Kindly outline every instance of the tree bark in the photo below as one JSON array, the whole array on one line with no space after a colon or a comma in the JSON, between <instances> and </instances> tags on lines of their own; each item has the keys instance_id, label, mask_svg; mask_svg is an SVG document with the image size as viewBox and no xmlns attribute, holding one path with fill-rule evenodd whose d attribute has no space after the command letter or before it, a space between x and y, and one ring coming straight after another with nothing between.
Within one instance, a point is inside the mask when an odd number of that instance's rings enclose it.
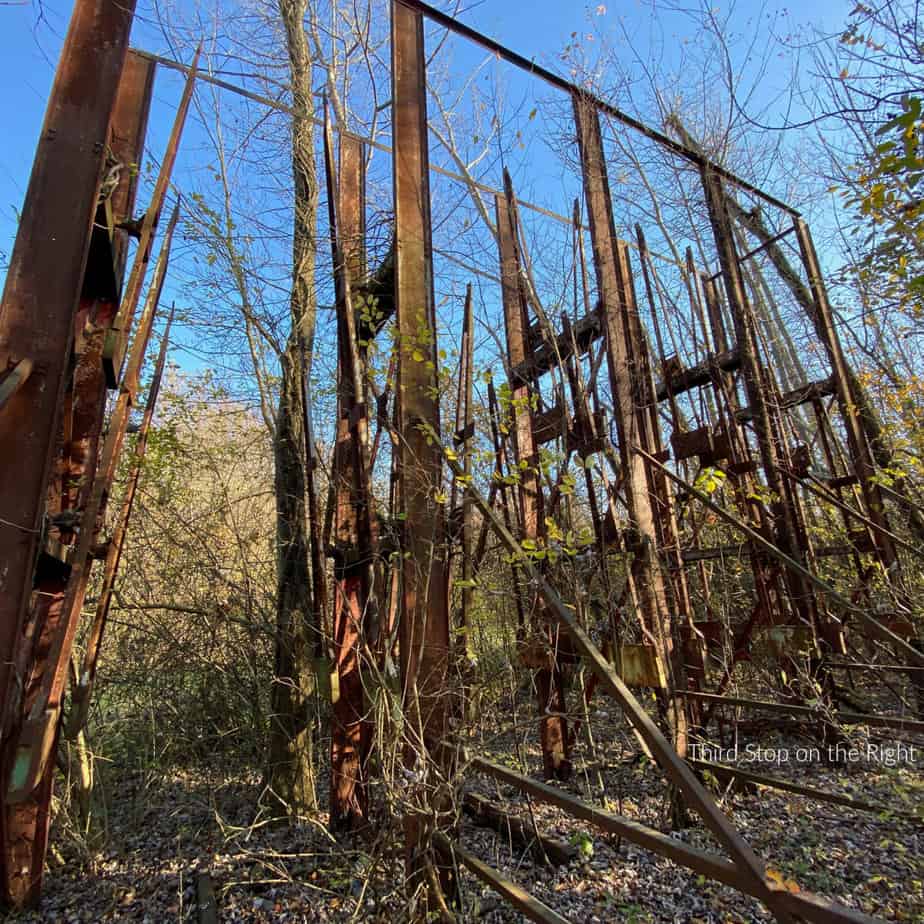
<instances>
[{"instance_id":1,"label":"tree bark","mask_svg":"<svg viewBox=\"0 0 924 924\"><path fill-rule=\"evenodd\" d=\"M281 363L280 393L274 438L277 564L277 627L272 698L269 781L274 793L292 814L311 812L317 809L312 741L311 698L314 688L313 663L314 634L319 628L312 591L310 560L310 536L307 506L308 460L304 380L310 370L310 354L303 354L302 344L312 344L317 310L314 291L316 221L318 198L311 101L311 63L304 27L306 0L279 0L279 13L285 29L293 104L291 148L294 189L293 261L290 305L291 328Z\"/></svg>"}]
</instances>

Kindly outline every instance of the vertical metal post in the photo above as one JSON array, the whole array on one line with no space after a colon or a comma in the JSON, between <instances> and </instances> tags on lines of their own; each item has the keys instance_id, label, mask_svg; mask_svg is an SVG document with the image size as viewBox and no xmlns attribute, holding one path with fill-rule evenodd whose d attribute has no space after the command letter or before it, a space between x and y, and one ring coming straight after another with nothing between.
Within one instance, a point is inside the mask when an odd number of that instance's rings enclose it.
<instances>
[{"instance_id":1,"label":"vertical metal post","mask_svg":"<svg viewBox=\"0 0 924 924\"><path fill-rule=\"evenodd\" d=\"M456 420L457 430L454 440L462 449L464 475L467 480L472 476L472 451L474 431L473 396L474 323L472 285L468 283L464 306L462 339L460 360L461 372L459 385ZM469 619L474 599L473 517L474 507L471 497L463 485L461 541L462 567L461 571L462 585L461 603L458 623L460 656L457 660L464 670L468 653L468 641Z\"/></svg>"},{"instance_id":2,"label":"vertical metal post","mask_svg":"<svg viewBox=\"0 0 924 924\"><path fill-rule=\"evenodd\" d=\"M8 735L21 699L24 676L14 668L25 665L26 652L22 629L32 597L35 564L45 534L44 519L53 459L55 455L72 348L74 327L97 209L108 133L134 11L134 0L77 0L53 85L0 305L0 372L26 359L33 363L33 374L0 410L0 446L8 447L0 469L0 678L0 886L2 903L20 906L38 900L47 834L50 773L44 811L32 820L33 837L11 840L5 794L12 769L13 747Z\"/></svg>"},{"instance_id":3,"label":"vertical metal post","mask_svg":"<svg viewBox=\"0 0 924 924\"><path fill-rule=\"evenodd\" d=\"M882 493L873 479L876 471L872 453L862 426L857 402L851 393L849 369L837 331L817 255L808 225L802 218L796 218L794 225L815 308L815 325L828 355L836 390L837 398L847 437L847 445L854 471L859 481L868 516L880 528L871 531L879 559L886 569L892 569L898 562L895 546L886 532L889 528Z\"/></svg>"},{"instance_id":4,"label":"vertical metal post","mask_svg":"<svg viewBox=\"0 0 924 924\"><path fill-rule=\"evenodd\" d=\"M392 96L394 151L393 158L396 258L396 307L399 351L396 398L400 480L399 511L403 518L403 574L400 625L400 657L405 709L405 763L430 768L429 780L437 781L431 757L445 760L450 753L447 743L449 707L447 686L450 649L445 523L442 499L442 453L425 427L440 433L437 337L433 289L424 36L423 14L392 0ZM411 887L424 870L420 821L412 814L405 821Z\"/></svg>"},{"instance_id":5,"label":"vertical metal post","mask_svg":"<svg viewBox=\"0 0 924 924\"><path fill-rule=\"evenodd\" d=\"M133 221L134 206L141 173L140 169L157 64L148 57L129 51L122 74L113 112L110 145L115 160L120 164L119 182L111 198L112 213L117 226L114 243L116 278L122 280L127 259L129 231L117 225Z\"/></svg>"},{"instance_id":6,"label":"vertical metal post","mask_svg":"<svg viewBox=\"0 0 924 924\"><path fill-rule=\"evenodd\" d=\"M372 498L368 485L368 419L365 401L365 367L357 339L356 316L352 292L365 270L365 152L361 141L342 133L338 177L334 179L332 133L329 116L325 111L325 156L338 317L338 415L332 479L335 485L334 540L333 546L335 587L333 641L338 694L333 704L331 731L331 798L330 823L332 830L354 829L366 821L368 806L365 772L371 738L362 679L360 652L364 642L374 643L374 633L382 631L371 608L375 581L373 571L374 537Z\"/></svg>"},{"instance_id":7,"label":"vertical metal post","mask_svg":"<svg viewBox=\"0 0 924 924\"><path fill-rule=\"evenodd\" d=\"M672 625L668 593L658 558L658 535L645 460L634 450L642 444L650 421L636 399L642 376L638 356L633 354L634 339L631 328L631 313L634 302L626 263L617 243L598 115L592 103L576 94L573 101L598 290L602 301L609 373L628 513L638 533L638 543L633 567L643 626L656 642L656 661L663 685L682 692L682 683L674 682ZM668 719L676 748L681 755L686 754L688 727L686 709L682 695L668 696Z\"/></svg>"},{"instance_id":8,"label":"vertical metal post","mask_svg":"<svg viewBox=\"0 0 924 924\"><path fill-rule=\"evenodd\" d=\"M0 371L28 358L34 363L32 375L0 412L0 446L7 447L0 473L0 557L4 564L0 578L0 692L4 705L9 704L10 667L32 590L33 568L43 528L46 495L71 349L73 328L96 210L108 131L119 78L125 58L135 1L77 0L53 86L0 305ZM0 733L7 726L0 716Z\"/></svg>"}]
</instances>

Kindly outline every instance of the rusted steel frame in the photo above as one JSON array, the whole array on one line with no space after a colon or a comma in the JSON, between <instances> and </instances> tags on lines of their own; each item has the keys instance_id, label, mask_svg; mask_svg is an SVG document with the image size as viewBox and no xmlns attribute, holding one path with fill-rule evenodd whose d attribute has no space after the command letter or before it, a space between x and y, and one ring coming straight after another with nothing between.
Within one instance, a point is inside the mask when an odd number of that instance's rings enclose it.
<instances>
[{"instance_id":1,"label":"rusted steel frame","mask_svg":"<svg viewBox=\"0 0 924 924\"><path fill-rule=\"evenodd\" d=\"M858 607L815 574L776 546L757 531L726 510L640 448L636 446L635 451L644 458L649 465L657 466L672 480L725 521L745 534L786 568L796 572L846 611L859 618L864 634L889 644L902 653L908 662L924 668L924 653L920 652L869 614L864 608Z\"/></svg>"},{"instance_id":2,"label":"rusted steel frame","mask_svg":"<svg viewBox=\"0 0 924 924\"><path fill-rule=\"evenodd\" d=\"M72 645L82 609L92 560L90 553L106 499L114 477L132 408L135 404L144 357L153 327L168 266L173 235L179 216L178 202L168 225L142 315L139 320L115 407L109 420L106 436L92 488L82 515L83 524L71 562L72 568L61 626L47 659L50 669L46 671L40 693L31 707L28 722L37 721L59 709L66 680Z\"/></svg>"},{"instance_id":3,"label":"rusted steel frame","mask_svg":"<svg viewBox=\"0 0 924 924\"><path fill-rule=\"evenodd\" d=\"M0 739L6 735L12 682L10 668L22 643L20 633L32 595L33 571L43 530L46 497L60 423L60 410L68 377L74 325L96 212L108 131L134 10L134 0L116 4L110 0L77 0L49 100L0 305L0 370L4 371L28 358L33 364L33 375L6 403L0 416L0 445L7 448L0 472L0 559L4 564L0 582Z\"/></svg>"},{"instance_id":4,"label":"rusted steel frame","mask_svg":"<svg viewBox=\"0 0 924 924\"><path fill-rule=\"evenodd\" d=\"M16 889L24 896L36 895L41 886L41 871L47 839L47 820L51 798L54 762L52 758L57 740L62 697L69 670L71 650L77 629L89 578L92 547L95 541L106 497L113 478L133 399L166 268L166 254L158 262L158 270L133 345L124 383L109 424L106 440L82 513L82 527L69 563L71 568L66 587L54 609L46 614L41 631L40 648L31 669L31 684L11 706L17 713L17 724L9 738L10 772L3 795L6 850L31 853L31 866L20 860ZM167 247L178 213L177 208L165 241Z\"/></svg>"},{"instance_id":5,"label":"rusted steel frame","mask_svg":"<svg viewBox=\"0 0 924 924\"><path fill-rule=\"evenodd\" d=\"M360 352L352 287L361 281L365 263L365 154L362 144L347 135L341 135L339 178L334 169L333 134L328 107L324 108L324 151L332 256L337 308L338 378L336 447L331 477L335 485L334 552L335 595L333 641L340 696L334 701L331 727L330 824L332 830L354 829L365 822L368 811L366 768L372 739L362 678L362 650L382 628L371 624L376 616L374 556L377 537L369 478L369 430L365 391L365 363Z\"/></svg>"},{"instance_id":6,"label":"rusted steel frame","mask_svg":"<svg viewBox=\"0 0 924 924\"><path fill-rule=\"evenodd\" d=\"M518 910L527 918L540 924L571 924L571 922L522 889L518 884L508 879L456 843L452 843L443 835L437 833L435 840L442 851L453 858L501 896L511 905Z\"/></svg>"},{"instance_id":7,"label":"rusted steel frame","mask_svg":"<svg viewBox=\"0 0 924 924\"><path fill-rule=\"evenodd\" d=\"M652 141L700 167L706 166L739 188L747 191L790 214L797 215L796 210L721 166L711 162L700 153L653 129L592 94L502 45L420 0L399 0L405 5L425 15L428 19L452 32L460 35L490 51L498 57L519 68L538 77L569 95L584 94L594 109L633 129Z\"/></svg>"},{"instance_id":8,"label":"rusted steel frame","mask_svg":"<svg viewBox=\"0 0 924 924\"><path fill-rule=\"evenodd\" d=\"M820 335L831 365L839 407L847 435L847 445L854 471L859 479L868 517L878 526L873 536L879 558L888 573L899 562L891 536L881 491L875 482L876 466L862 426L856 396L852 394L848 366L839 337L810 231L805 221L797 217L794 225L815 309L815 325Z\"/></svg>"},{"instance_id":9,"label":"rusted steel frame","mask_svg":"<svg viewBox=\"0 0 924 924\"><path fill-rule=\"evenodd\" d=\"M725 884L759 899L764 897L753 889L753 881L741 874L735 864L724 858L697 848L638 822L593 806L568 793L480 757L475 757L471 762L472 767L543 802L559 807L572 817L581 819L608 833L621 837L657 855L662 856L690 869L694 872ZM866 924L875 924L876 919L803 891L791 893L781 891L776 893L778 900L793 914L808 921Z\"/></svg>"},{"instance_id":10,"label":"rusted steel frame","mask_svg":"<svg viewBox=\"0 0 924 924\"><path fill-rule=\"evenodd\" d=\"M661 369L665 369L666 354L650 274L654 272L650 253L641 225L635 224L636 237L645 288ZM682 430L682 420L672 386L672 376L665 374L664 380L673 428L676 432ZM704 564L700 563L698 567L699 577L703 587L707 603L710 595L708 575ZM704 335L707 353L710 348L708 331L705 326L705 321L702 317L702 310L700 305L699 315L704 326ZM691 300L698 297L688 280L687 285ZM698 532L693 536L694 548L699 546ZM687 613L693 612L689 602L687 589ZM681 555L678 541L676 554L679 559ZM674 530L678 530L675 514Z\"/></svg>"},{"instance_id":11,"label":"rusted steel frame","mask_svg":"<svg viewBox=\"0 0 924 924\"><path fill-rule=\"evenodd\" d=\"M101 647L132 512L147 446L148 435L153 418L164 369L174 312L171 308L162 339L134 449L132 466L125 489L116 525L106 547L102 583L98 598L94 617L87 639L82 668L76 684L72 684L70 711L64 736L72 741L86 725Z\"/></svg>"},{"instance_id":12,"label":"rusted steel frame","mask_svg":"<svg viewBox=\"0 0 924 924\"><path fill-rule=\"evenodd\" d=\"M106 386L115 382L107 379L104 357L106 333L117 311L128 251L129 228L135 227L131 219L139 182L138 165L142 160L156 64L129 51L119 82L110 129L110 149L119 173L109 201L99 206L87 270L85 274L80 308L74 329L76 362L72 400L72 434L62 445L62 464L68 470L65 481L77 486L77 490L61 501L65 508L82 509L93 484L105 414ZM116 179L109 173L107 185Z\"/></svg>"},{"instance_id":13,"label":"rusted steel frame","mask_svg":"<svg viewBox=\"0 0 924 924\"><path fill-rule=\"evenodd\" d=\"M831 430L830 421L823 402L819 396L811 401L816 423L816 428L828 468L832 476L836 476L838 471L837 461L832 444L833 434ZM855 571L861 586L869 599L869 583L872 576L871 570L864 567L860 554L855 547L851 544L851 557ZM839 510L843 527L847 531L850 527L850 518L845 511ZM831 493L837 496L838 500L842 500L840 488L835 488Z\"/></svg>"},{"instance_id":14,"label":"rusted steel frame","mask_svg":"<svg viewBox=\"0 0 924 924\"><path fill-rule=\"evenodd\" d=\"M110 146L114 156L121 166L118 185L111 198L115 229L113 244L116 279L122 281L128 254L128 240L138 227L132 216L141 175L140 167L147 127L156 70L156 62L130 49L122 73L113 113Z\"/></svg>"},{"instance_id":15,"label":"rusted steel frame","mask_svg":"<svg viewBox=\"0 0 924 924\"><path fill-rule=\"evenodd\" d=\"M198 62L202 45L201 41L194 55L155 184L148 206L141 223L137 251L119 309L108 334L103 358L109 363L113 386L118 380L128 347L128 338L145 278L155 233L169 188L171 177L195 84Z\"/></svg>"},{"instance_id":16,"label":"rusted steel frame","mask_svg":"<svg viewBox=\"0 0 924 924\"><path fill-rule=\"evenodd\" d=\"M772 536L766 508L754 498L752 474L745 470L752 459L751 448L745 431L736 415L740 404L731 375L716 367L711 374L712 385L725 431L729 438L732 492L741 517L754 524L765 535ZM780 571L768 567L757 547L749 544L751 565L760 611L751 617L773 620L778 615L780 620L785 620ZM722 314L721 304L715 281L701 275L702 287L714 343L717 349L728 349L728 339ZM731 677L722 677L725 684Z\"/></svg>"},{"instance_id":17,"label":"rusted steel frame","mask_svg":"<svg viewBox=\"0 0 924 924\"><path fill-rule=\"evenodd\" d=\"M530 637L541 636L551 652L552 663L536 669L534 673L540 719L540 742L545 775L565 780L570 774L569 741L564 690L561 671L558 661L557 631L550 625L541 601L536 598L533 604L526 644L530 645ZM505 173L506 195L495 198L498 244L506 338L508 369L513 370L527 362L531 354L527 303L522 282L518 231L509 176ZM534 543L545 536L545 514L537 443L535 438L532 404L533 391L527 381L511 371L512 409L514 420L514 441L517 465L526 464L526 468L518 469L522 540Z\"/></svg>"},{"instance_id":18,"label":"rusted steel frame","mask_svg":"<svg viewBox=\"0 0 924 924\"><path fill-rule=\"evenodd\" d=\"M690 698L725 706L767 710L779 713L818 719L825 716L825 711L812 707L786 703L777 703L738 697L718 696L714 694L690 691L684 695ZM866 725L879 728L888 728L919 733L924 732L924 721L892 716L884 716L841 711L837 711L834 720L853 725Z\"/></svg>"},{"instance_id":19,"label":"rusted steel frame","mask_svg":"<svg viewBox=\"0 0 924 924\"><path fill-rule=\"evenodd\" d=\"M23 358L17 362L0 382L0 411L5 405L26 382L34 369L34 362L29 358Z\"/></svg>"},{"instance_id":20,"label":"rusted steel frame","mask_svg":"<svg viewBox=\"0 0 924 924\"><path fill-rule=\"evenodd\" d=\"M617 244L599 118L591 102L575 93L573 103L598 289L602 303L611 391L619 443L619 459L626 478L625 493L629 516L639 535L639 545L633 564L642 628L655 640L657 664L663 687L683 686L668 680L674 675L672 624L670 603L657 552L659 537L650 489L654 483L642 460L631 452L631 446L642 440L649 446L652 436L647 408L643 407L644 369L636 344L637 310L624 243ZM684 702L674 698L668 705L669 720L678 752L684 754L687 746L687 722Z\"/></svg>"},{"instance_id":21,"label":"rusted steel frame","mask_svg":"<svg viewBox=\"0 0 924 924\"><path fill-rule=\"evenodd\" d=\"M115 209L133 202L132 172L127 165L140 160L153 65L129 54L122 65L110 119L109 144L105 158L105 196L101 186L80 289L80 303L72 324L74 369L65 400L63 424L58 433L55 467L56 488L46 494L45 519L65 511L82 509L93 482L104 415L106 384L101 357L104 333L116 310L123 269L118 246L126 242L124 233L114 229ZM46 671L48 653L65 615L66 569L49 554L40 555L35 574L35 590L14 667L15 677L22 682L6 701L9 719L14 723L10 737L11 774L16 769L14 745L22 717ZM4 857L4 893L15 903L27 902L40 894L54 769L52 760L45 761L32 799L15 804L4 792L0 812ZM34 748L44 755L53 752L58 729L56 721L34 727ZM73 530L59 530L60 541L70 544L74 539ZM139 63L151 79L138 82ZM9 778L14 790L21 780ZM110 149L116 164L109 164ZM60 166L66 173L72 163ZM4 772L2 785L5 790L7 778Z\"/></svg>"},{"instance_id":22,"label":"rusted steel frame","mask_svg":"<svg viewBox=\"0 0 924 924\"><path fill-rule=\"evenodd\" d=\"M587 401L587 394L572 326L566 315L562 314L563 331L570 336L575 354L566 361L566 369L572 400L575 410L575 428L582 439L595 439L597 435L595 422ZM598 568L605 598L609 601L611 590L611 584L607 561L607 547L604 532L604 520L600 513L594 480L586 458L579 453L581 460L598 557Z\"/></svg>"},{"instance_id":23,"label":"rusted steel frame","mask_svg":"<svg viewBox=\"0 0 924 924\"><path fill-rule=\"evenodd\" d=\"M737 767L701 760L691 760L690 764L695 770L712 772L721 782L723 777L739 779L765 787L804 796L813 800L847 807L853 810L873 813L880 815L887 813L914 820L921 821L921 815L911 812L904 812L883 804L871 803L834 793L751 772Z\"/></svg>"},{"instance_id":24,"label":"rusted steel frame","mask_svg":"<svg viewBox=\"0 0 924 924\"><path fill-rule=\"evenodd\" d=\"M777 499L772 502L774 544L791 557L805 557L789 487L780 476L780 452L783 447L779 424L766 397L768 381L761 363L753 312L748 300L735 245L732 222L728 210L728 204L719 175L704 169L701 178L728 301L734 324L749 405L754 410L754 426L764 474L769 488ZM809 624L815 624L815 599L812 591L799 574L786 571L789 594L801 618Z\"/></svg>"},{"instance_id":25,"label":"rusted steel frame","mask_svg":"<svg viewBox=\"0 0 924 924\"><path fill-rule=\"evenodd\" d=\"M720 810L709 793L651 719L645 709L619 677L576 619L574 614L530 560L519 544L487 505L479 492L470 484L468 488L482 515L489 519L496 534L508 551L520 561L523 570L544 600L551 613L568 632L578 653L584 657L604 688L622 708L629 723L643 740L662 769L732 858L737 871L758 898L766 904L780 921L791 921L791 916L781 905L779 891L766 880L763 863ZM454 472L461 472L457 462L449 457L448 464Z\"/></svg>"},{"instance_id":26,"label":"rusted steel frame","mask_svg":"<svg viewBox=\"0 0 924 924\"><path fill-rule=\"evenodd\" d=\"M446 806L437 801L437 780L450 769L452 748L442 747L450 734L448 720L453 711L449 683L451 647L446 529L442 497L442 453L438 443L440 427L437 335L433 281L428 158L427 103L423 16L395 0L391 3L393 156L395 224L396 313L399 355L396 394L400 515L404 517L399 651L405 715L404 761L407 766L429 767L433 803L426 808L437 815L436 826L447 823ZM416 814L405 815L406 865L411 889L425 877L421 824ZM442 885L449 884L448 872Z\"/></svg>"}]
</instances>

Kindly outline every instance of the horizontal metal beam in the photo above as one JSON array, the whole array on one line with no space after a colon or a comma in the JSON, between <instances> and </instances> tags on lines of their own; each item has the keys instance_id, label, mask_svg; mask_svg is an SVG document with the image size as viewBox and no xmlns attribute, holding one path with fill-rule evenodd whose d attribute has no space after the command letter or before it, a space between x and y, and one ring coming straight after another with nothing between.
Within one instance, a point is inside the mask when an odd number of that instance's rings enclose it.
<instances>
[{"instance_id":1,"label":"horizontal metal beam","mask_svg":"<svg viewBox=\"0 0 924 924\"><path fill-rule=\"evenodd\" d=\"M398 0L404 5L423 14L426 18L444 28L477 44L518 68L536 76L567 94L577 94L589 101L598 111L631 128L653 141L701 168L706 168L739 188L755 195L770 204L794 216L801 214L797 210L709 159L700 153L663 134L608 103L586 90L515 52L503 45L420 0Z\"/></svg>"},{"instance_id":2,"label":"horizontal metal beam","mask_svg":"<svg viewBox=\"0 0 924 924\"><path fill-rule=\"evenodd\" d=\"M599 809L563 791L477 756L470 762L473 768L516 788L541 802L558 806L571 816L587 822L610 834L614 834L656 854L665 857L702 875L730 886L758 898L763 897L755 893L751 879L740 872L729 860L693 847L682 841L633 820ZM809 893L777 892L792 914L811 922L850 922L854 924L872 924L876 919Z\"/></svg>"},{"instance_id":3,"label":"horizontal metal beam","mask_svg":"<svg viewBox=\"0 0 924 924\"><path fill-rule=\"evenodd\" d=\"M433 836L439 848L452 855L464 866L477 876L480 880L493 889L530 920L543 924L571 924L571 922L528 893L513 881L508 879L456 843L452 843L438 831Z\"/></svg>"}]
</instances>

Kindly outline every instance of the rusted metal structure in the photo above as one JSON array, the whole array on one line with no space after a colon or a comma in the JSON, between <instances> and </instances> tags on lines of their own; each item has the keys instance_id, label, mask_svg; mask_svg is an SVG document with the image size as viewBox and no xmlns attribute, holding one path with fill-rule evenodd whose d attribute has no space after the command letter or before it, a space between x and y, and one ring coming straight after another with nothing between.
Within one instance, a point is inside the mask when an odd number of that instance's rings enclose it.
<instances>
[{"instance_id":1,"label":"rusted metal structure","mask_svg":"<svg viewBox=\"0 0 924 924\"><path fill-rule=\"evenodd\" d=\"M921 553L892 528L855 377L847 364L808 227L796 211L708 160L687 137L675 141L418 0L391 0L395 355L373 419L368 349L386 321L372 300L366 254L365 166L370 139L361 139L324 118L322 125L337 328L337 415L324 544L334 566L330 638L316 640L331 651L331 828L356 829L367 823L371 730L365 677L382 672L398 634L405 774L416 785L405 821L409 882L452 889L453 858L535 921L564 920L460 846L448 797L460 771L485 775L762 901L778 921L860 922L870 918L822 898L780 887L696 774L755 779L739 769L688 759L690 743L728 706L803 717L827 737L836 721L921 733L919 720L839 710L832 676L853 632L887 647L908 671L924 667L903 603L902 558ZM0 679L2 686L2 858L6 901L21 905L38 895L62 694L92 558L105 559L103 584L81 673L75 679L69 734L84 721L164 358L165 336L119 521L108 545L98 540L166 270L174 212L140 318L135 318L196 71L194 60L161 172L144 219L131 221L136 185L126 170L107 199L98 196L108 150L117 164L140 160L153 76L152 56L125 54L131 10L104 0L80 0L59 71L0 314L0 446L27 441L0 466ZM488 383L487 432L480 432L475 405L475 323L471 285L465 298L453 434L443 439L432 234L424 34L427 21L458 34L565 93L572 109L587 227L577 202L568 223L574 236L576 317L550 318L536 289L517 197L507 171L493 195L507 386L502 396ZM566 679L575 663L589 669L585 705L596 688L613 699L673 790L677 823L691 810L714 836L726 858L594 806L481 756L461 761L454 740L472 678L467 658L478 575L491 537L510 559L518 662L532 671L544 779L567 780L579 725L568 711ZM668 328L662 285L642 227L631 244L618 238L602 119L659 145L697 171L718 269L697 266L690 250L681 271L691 321L692 361L684 363ZM772 369L747 265L765 252L802 305L831 370L819 381L785 382ZM575 459L581 468L595 561L589 581L602 587L603 613L568 595L551 551L569 510L567 471ZM797 637L804 639L812 697L793 686L784 703L725 695L740 662L760 658L792 673ZM753 595L744 612L724 622L711 610L708 563L744 557ZM737 193L745 192L784 214L790 226L745 251ZM71 222L50 275L27 249L52 220L60 228L60 194ZM794 413L810 406L829 479L824 483L809 471L813 450L797 439ZM811 519L822 505L841 518L850 544L827 549L812 541ZM853 563L858 583L851 599L820 574L819 560L836 554ZM391 438L391 496L376 499L372 477L384 432ZM870 812L878 807L761 776L759 782ZM478 485L474 457L480 440L494 462L486 491ZM870 612L873 581L891 591L894 612ZM92 118L71 111L74 89L93 89ZM730 543L703 545L705 516L721 524ZM723 502L699 482L717 469L728 483ZM128 255L127 228L140 237L125 290L119 291ZM802 265L794 270L778 248L793 234ZM103 414L107 384L120 390L103 439ZM541 460L551 445L564 461L554 479ZM66 191L52 174L59 157L71 158ZM635 688L654 692L654 716L639 702ZM100 68L93 48L105 31L107 53ZM769 655L759 645L769 635L784 638ZM585 264L584 234L589 234L592 275ZM452 574L462 589L453 615Z\"/></svg>"},{"instance_id":2,"label":"rusted metal structure","mask_svg":"<svg viewBox=\"0 0 924 924\"><path fill-rule=\"evenodd\" d=\"M129 500L112 543L100 543L106 505L139 386L142 362L154 325L178 209L174 210L138 325L133 324L192 89L190 76L151 201L140 222L133 215L154 74L153 62L127 51L134 4L81 0L76 5L53 88L0 309L0 369L6 398L0 418L0 438L6 448L0 478L2 580L0 678L3 699L0 732L0 865L3 903L20 906L37 900L41 887L57 741L72 649L93 560L106 559L106 582L112 584L130 509ZM106 612L98 612L85 672L76 692L89 692ZM139 237L127 286L122 292L122 278L129 254L129 235ZM107 387L120 392L104 432ZM144 418L148 427L156 398L155 383ZM75 700L72 722L78 728L83 704Z\"/></svg>"},{"instance_id":3,"label":"rusted metal structure","mask_svg":"<svg viewBox=\"0 0 924 924\"><path fill-rule=\"evenodd\" d=\"M738 660L752 658L752 638L768 625L810 633L814 666L842 650L844 623L849 618L864 633L885 641L914 668L923 664L917 650L889 626L842 596L815 573L818 551L811 544L806 516L807 447L792 443L786 410L836 394L848 434L849 469L863 485L856 512L879 537L867 544L893 579L899 566L881 496L877 496L870 449L860 428L848 373L805 222L794 211L709 162L691 146L668 139L417 0L395 0L393 46L402 50L420 33L422 15L567 92L572 99L599 302L585 317L555 330L535 295L518 223L516 198L509 177L495 199L510 408L492 413L494 455L499 475L516 469L516 498L493 482L487 499L472 484L470 468L447 449L447 462L480 510L484 530L491 530L513 557L521 621L518 649L522 662L535 670L544 774L549 780L568 776L570 740L561 674L562 659L583 658L601 688L613 696L688 808L695 810L728 852L732 863L690 850L681 842L578 803L572 797L476 757L472 767L652 849L761 899L778 920L862 920L864 916L816 897L775 888L761 862L722 813L685 761L690 727L701 728L721 705L744 704L723 694ZM688 369L666 352L657 326L658 355L653 356L642 324L636 289L639 270L616 234L599 120L603 115L658 142L698 167L720 268L716 277L698 272L690 256L685 280L708 358ZM617 618L639 623L648 664L637 669L636 685L658 689L666 739L554 589L543 551L550 545L544 531L556 509L557 485L544 485L538 454L543 443L560 439L566 456L609 455L617 484L605 486L606 518L600 516L595 486L587 479L598 548L604 560L615 546L629 560L625 595L632 603ZM811 320L831 361L831 379L783 391L771 372L742 267L772 240L740 256L728 187L747 190L791 216L814 301ZM695 620L685 568L698 568L715 550L684 546L675 508L678 485L686 504L699 501L738 532L752 565L756 597L750 616L733 628L732 655L713 693L707 663L712 648L725 643L719 624ZM579 387L572 387L570 408L562 385L581 376L581 356L593 352L597 340L605 351L615 436L610 442L606 420L596 421ZM727 511L677 472L679 461L727 467L738 513ZM462 849L456 858L535 921L559 920L555 912L527 897ZM719 417L692 431L681 425L677 396L706 388ZM425 173L425 151L400 122L395 128L395 171L410 160ZM649 309L656 315L652 260L639 228L639 262ZM443 513L417 508L413 528L434 530ZM674 430L666 450L658 408L667 401ZM885 716L868 720L916 732L915 720ZM394 72L396 106L406 93L399 51ZM427 250L415 254L418 274L433 274ZM499 440L497 420L508 413L512 438ZM407 440L419 419L399 421L398 440ZM628 649L617 647L615 663L629 677ZM427 433L438 443L438 411L431 407ZM817 707L792 705L818 717L822 734L829 728ZM614 502L623 510L628 529L618 531ZM538 380L553 371L552 399ZM418 108L425 108L424 83L417 75ZM396 187L396 209L401 215L402 191Z\"/></svg>"}]
</instances>

